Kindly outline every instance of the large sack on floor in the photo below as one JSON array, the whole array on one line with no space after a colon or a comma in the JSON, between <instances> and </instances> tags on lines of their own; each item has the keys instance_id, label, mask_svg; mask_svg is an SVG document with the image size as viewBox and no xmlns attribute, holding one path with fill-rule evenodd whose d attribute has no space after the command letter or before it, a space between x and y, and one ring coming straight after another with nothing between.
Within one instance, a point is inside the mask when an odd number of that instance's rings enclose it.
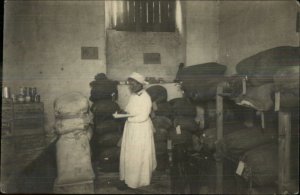
<instances>
[{"instance_id":1,"label":"large sack on floor","mask_svg":"<svg viewBox=\"0 0 300 195\"><path fill-rule=\"evenodd\" d=\"M90 123L91 122L91 118L90 115L86 114L83 114L81 118L77 118L61 119L55 119L54 129L55 129L58 134L64 134L75 131L80 130L85 130Z\"/></svg>"},{"instance_id":2,"label":"large sack on floor","mask_svg":"<svg viewBox=\"0 0 300 195\"><path fill-rule=\"evenodd\" d=\"M120 132L110 132L112 133L107 133L98 137L97 139L97 143L99 146L100 147L104 147L117 146L118 142L122 135Z\"/></svg>"},{"instance_id":3,"label":"large sack on floor","mask_svg":"<svg viewBox=\"0 0 300 195\"><path fill-rule=\"evenodd\" d=\"M110 100L102 100L100 101L94 102L91 108L92 113L95 115L108 116L110 116L114 113L120 109L118 104L117 103Z\"/></svg>"},{"instance_id":4,"label":"large sack on floor","mask_svg":"<svg viewBox=\"0 0 300 195\"><path fill-rule=\"evenodd\" d=\"M91 162L91 156L90 149L89 138L86 132L78 132L70 133L60 136L60 137L56 144L56 154L58 174L57 180L57 184L64 184L80 182L94 179L94 174Z\"/></svg>"},{"instance_id":5,"label":"large sack on floor","mask_svg":"<svg viewBox=\"0 0 300 195\"><path fill-rule=\"evenodd\" d=\"M225 72L227 68L225 65L220 64L213 62L208 62L210 63L206 63L195 65L185 67L181 70L179 74L178 79L183 81L188 80L194 80L202 77L203 76L208 76L219 75L223 75Z\"/></svg>"},{"instance_id":6,"label":"large sack on floor","mask_svg":"<svg viewBox=\"0 0 300 195\"><path fill-rule=\"evenodd\" d=\"M91 90L90 99L93 102L100 101L98 100L110 99L111 101L113 94L116 98L118 94L118 92L117 88L118 82L117 81L113 81L108 79L104 73L100 73L95 76L95 80L90 83Z\"/></svg>"},{"instance_id":7,"label":"large sack on floor","mask_svg":"<svg viewBox=\"0 0 300 195\"><path fill-rule=\"evenodd\" d=\"M216 147L218 147L223 155L230 157L234 159L238 159L240 155L249 150L259 146L265 144L273 142L276 142L277 138L277 129L274 130L274 129L262 132L262 130L254 127L249 129L250 128L241 129L238 131L236 131L227 135L221 140L217 143Z\"/></svg>"},{"instance_id":8,"label":"large sack on floor","mask_svg":"<svg viewBox=\"0 0 300 195\"><path fill-rule=\"evenodd\" d=\"M242 158L241 161L245 162L245 168L242 175L246 180L249 180L251 176L253 181L253 182L258 185L262 186L274 183L278 178L278 145L276 144L266 144L268 145L263 145L254 149L251 150L245 153ZM251 172L250 174L250 170L251 168Z\"/></svg>"},{"instance_id":9,"label":"large sack on floor","mask_svg":"<svg viewBox=\"0 0 300 195\"><path fill-rule=\"evenodd\" d=\"M248 87L245 95L241 94L240 96L235 99L235 101L238 105L242 105L253 108L256 110L261 111L266 111L272 109L274 105L273 98L272 98L274 95L274 84L272 83L268 83L257 87Z\"/></svg>"},{"instance_id":10,"label":"large sack on floor","mask_svg":"<svg viewBox=\"0 0 300 195\"><path fill-rule=\"evenodd\" d=\"M155 116L155 117L151 119L155 129L161 129L159 128L163 129L168 130L171 128L172 124L171 120L169 118L162 116Z\"/></svg>"},{"instance_id":11,"label":"large sack on floor","mask_svg":"<svg viewBox=\"0 0 300 195\"><path fill-rule=\"evenodd\" d=\"M172 109L171 105L167 102L163 102L165 103L158 103L157 106L157 110L155 110L155 115L159 116L163 116L170 117L172 116Z\"/></svg>"},{"instance_id":12,"label":"large sack on floor","mask_svg":"<svg viewBox=\"0 0 300 195\"><path fill-rule=\"evenodd\" d=\"M300 47L285 46L281 46L262 51L244 59L236 65L236 71L241 75L247 75L250 83L254 86L258 86L262 84L267 83L273 82L273 76L277 71L283 67L290 66L299 66L300 62Z\"/></svg>"},{"instance_id":13,"label":"large sack on floor","mask_svg":"<svg viewBox=\"0 0 300 195\"><path fill-rule=\"evenodd\" d=\"M54 104L54 111L55 117L60 118L65 118L77 116L81 116L83 114L87 113L89 108L89 102L87 98L82 94L79 92L69 92L71 93L67 93L55 99Z\"/></svg>"},{"instance_id":14,"label":"large sack on floor","mask_svg":"<svg viewBox=\"0 0 300 195\"><path fill-rule=\"evenodd\" d=\"M169 101L170 105L171 104L173 112L173 115L176 116L194 117L196 116L196 107L192 104L185 98L176 98Z\"/></svg>"},{"instance_id":15,"label":"large sack on floor","mask_svg":"<svg viewBox=\"0 0 300 195\"><path fill-rule=\"evenodd\" d=\"M175 117L174 120L174 125L176 128L179 124L181 129L181 130L188 131L191 133L195 133L199 132L199 127L194 119L195 118L187 117Z\"/></svg>"},{"instance_id":16,"label":"large sack on floor","mask_svg":"<svg viewBox=\"0 0 300 195\"><path fill-rule=\"evenodd\" d=\"M122 127L121 126L120 122L117 120L106 120L108 121L103 121L99 123L98 122L95 126L95 134L96 132L98 136L108 133L120 131Z\"/></svg>"},{"instance_id":17,"label":"large sack on floor","mask_svg":"<svg viewBox=\"0 0 300 195\"><path fill-rule=\"evenodd\" d=\"M156 103L165 102L167 101L167 91L163 86L159 85L153 85L155 86L151 86L146 89L146 90L151 98L152 102L154 102L155 100Z\"/></svg>"}]
</instances>

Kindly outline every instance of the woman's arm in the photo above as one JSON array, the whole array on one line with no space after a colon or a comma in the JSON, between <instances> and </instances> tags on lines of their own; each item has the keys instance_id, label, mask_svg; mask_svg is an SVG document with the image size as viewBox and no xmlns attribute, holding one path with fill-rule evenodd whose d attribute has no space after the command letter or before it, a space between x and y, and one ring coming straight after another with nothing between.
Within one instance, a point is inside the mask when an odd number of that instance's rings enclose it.
<instances>
[{"instance_id":1,"label":"woman's arm","mask_svg":"<svg viewBox=\"0 0 300 195\"><path fill-rule=\"evenodd\" d=\"M151 107L152 105L151 100L149 96L143 96L141 100L139 102L138 101L136 106L140 109L136 109L136 112L131 114L134 116L128 118L129 123L130 122L134 122L139 123L137 122L142 122L146 121L149 117L149 115L151 112Z\"/></svg>"}]
</instances>

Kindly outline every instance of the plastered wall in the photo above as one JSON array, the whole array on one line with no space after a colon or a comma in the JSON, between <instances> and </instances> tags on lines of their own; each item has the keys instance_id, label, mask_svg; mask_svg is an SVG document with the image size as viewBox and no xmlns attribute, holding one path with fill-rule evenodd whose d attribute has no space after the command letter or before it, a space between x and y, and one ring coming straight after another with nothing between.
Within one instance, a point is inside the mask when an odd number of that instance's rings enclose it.
<instances>
[{"instance_id":1,"label":"plastered wall","mask_svg":"<svg viewBox=\"0 0 300 195\"><path fill-rule=\"evenodd\" d=\"M227 74L231 74L235 73L235 67L237 63L243 59L259 52L270 48L284 45L299 46L299 33L296 32L296 23L297 9L299 12L299 7L295 0L288 0L284 1L220 1L220 5L219 44L219 61L227 65L228 67Z\"/></svg>"},{"instance_id":2,"label":"plastered wall","mask_svg":"<svg viewBox=\"0 0 300 195\"><path fill-rule=\"evenodd\" d=\"M92 81L96 73L106 71L105 60L105 38L104 15L104 1L90 1L8 1L5 3L4 24L3 67L3 85L11 87L12 93L18 93L20 86L35 87L41 95L41 99L45 106L45 126L47 131L51 131L54 120L53 105L54 99L64 93L71 91L79 91L88 97L90 92L89 82ZM89 46L98 47L99 56L99 60L81 60L81 46Z\"/></svg>"},{"instance_id":3,"label":"plastered wall","mask_svg":"<svg viewBox=\"0 0 300 195\"><path fill-rule=\"evenodd\" d=\"M185 18L186 22L186 64L187 66L209 62L218 62L219 32L218 28L219 18L219 1L204 1L186 0L185 2L184 0L186 12Z\"/></svg>"},{"instance_id":4,"label":"plastered wall","mask_svg":"<svg viewBox=\"0 0 300 195\"><path fill-rule=\"evenodd\" d=\"M185 53L181 51L183 46L182 38L178 32L131 32L108 30L107 33L107 72L109 77L118 80L124 80L134 71L138 72L148 77L164 78L166 81L170 81L174 80L180 62L183 62ZM161 59L161 64L144 64L143 57L143 53L160 53Z\"/></svg>"}]
</instances>

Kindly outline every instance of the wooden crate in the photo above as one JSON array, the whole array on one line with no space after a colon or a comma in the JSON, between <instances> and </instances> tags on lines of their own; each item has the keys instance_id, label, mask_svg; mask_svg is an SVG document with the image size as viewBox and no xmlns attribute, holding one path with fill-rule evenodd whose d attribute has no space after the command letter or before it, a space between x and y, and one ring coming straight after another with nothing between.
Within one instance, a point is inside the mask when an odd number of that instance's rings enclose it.
<instances>
[{"instance_id":1,"label":"wooden crate","mask_svg":"<svg viewBox=\"0 0 300 195\"><path fill-rule=\"evenodd\" d=\"M93 194L95 193L94 188L94 181L92 180L88 180L90 181L86 181L69 184L57 184L56 180L55 182L54 185L54 191L53 189L54 194Z\"/></svg>"}]
</instances>

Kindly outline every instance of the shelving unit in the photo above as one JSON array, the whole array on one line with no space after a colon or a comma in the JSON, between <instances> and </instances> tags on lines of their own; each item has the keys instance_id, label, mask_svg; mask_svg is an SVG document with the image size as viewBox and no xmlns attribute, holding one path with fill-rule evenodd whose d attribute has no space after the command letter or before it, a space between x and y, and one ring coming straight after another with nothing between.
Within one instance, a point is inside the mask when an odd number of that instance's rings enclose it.
<instances>
[{"instance_id":1,"label":"shelving unit","mask_svg":"<svg viewBox=\"0 0 300 195\"><path fill-rule=\"evenodd\" d=\"M12 190L15 190L14 182L19 173L43 152L46 146L45 134L44 129L44 107L43 103L15 103L10 100L2 99L2 117L1 140L1 184L5 192L7 188L9 193L10 191L9 186L12 186Z\"/></svg>"},{"instance_id":2,"label":"shelving unit","mask_svg":"<svg viewBox=\"0 0 300 195\"><path fill-rule=\"evenodd\" d=\"M290 170L291 160L290 162L291 148L291 112L285 111L280 110L280 106L276 99L275 111L278 111L278 144L279 142L278 151L278 183L277 181L278 189L278 193L282 194L285 192L289 192L290 188L295 184L291 181L290 174L291 176ZM217 86L216 102L217 126L217 142L223 138L223 91L224 84ZM221 157L217 157L216 160L217 179L216 184L216 193L221 194L223 191L223 161ZM278 91L276 97L280 96L279 92Z\"/></svg>"}]
</instances>

